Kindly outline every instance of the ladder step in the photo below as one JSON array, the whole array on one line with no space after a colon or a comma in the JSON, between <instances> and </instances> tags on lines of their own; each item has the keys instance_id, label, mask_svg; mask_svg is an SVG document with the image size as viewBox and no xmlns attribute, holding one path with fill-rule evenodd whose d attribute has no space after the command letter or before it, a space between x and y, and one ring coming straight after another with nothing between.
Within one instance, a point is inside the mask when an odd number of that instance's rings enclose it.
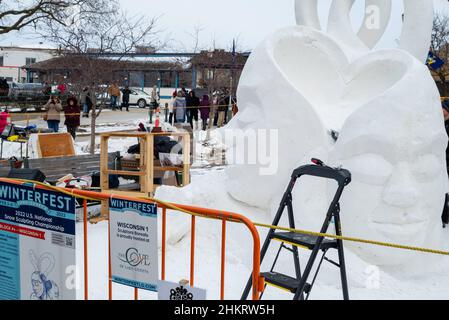
<instances>
[{"instance_id":1,"label":"ladder step","mask_svg":"<svg viewBox=\"0 0 449 320\"><path fill-rule=\"evenodd\" d=\"M298 233L287 232L285 233L276 233L273 235L273 239L301 247L307 248L312 251L315 246L319 237L315 236ZM324 239L321 246L321 250L326 250L332 248L337 248L337 240Z\"/></svg>"},{"instance_id":2,"label":"ladder step","mask_svg":"<svg viewBox=\"0 0 449 320\"><path fill-rule=\"evenodd\" d=\"M295 293L297 291L299 283L299 280L296 279L286 275L274 272L268 272L266 273L262 273L261 276L265 278L265 282L269 285L272 285L291 292L291 293Z\"/></svg>"},{"instance_id":3,"label":"ladder step","mask_svg":"<svg viewBox=\"0 0 449 320\"><path fill-rule=\"evenodd\" d=\"M265 281L266 284L281 288L292 293L296 293L298 289L299 284L299 280L286 275L275 272L269 272L265 273L262 273L261 276L264 277ZM304 293L306 294L310 293L311 289L311 285L307 282L305 286Z\"/></svg>"}]
</instances>

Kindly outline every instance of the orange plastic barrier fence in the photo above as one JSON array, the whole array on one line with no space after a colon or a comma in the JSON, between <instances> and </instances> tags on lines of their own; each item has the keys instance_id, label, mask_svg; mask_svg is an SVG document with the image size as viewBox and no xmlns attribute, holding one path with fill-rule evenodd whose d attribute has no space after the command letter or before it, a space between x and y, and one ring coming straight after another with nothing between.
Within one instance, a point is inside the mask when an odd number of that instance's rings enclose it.
<instances>
[{"instance_id":1,"label":"orange plastic barrier fence","mask_svg":"<svg viewBox=\"0 0 449 320\"><path fill-rule=\"evenodd\" d=\"M253 245L252 300L258 300L261 292L263 291L263 280L260 276L260 239L259 234L255 226L249 219L242 215L234 213L185 205L173 204L165 204L145 199L122 196L113 196L113 198L130 201L138 201L148 203L157 203L162 212L162 246L161 269L161 280L166 280L166 245L167 223L167 210L184 212L186 211L197 215L204 218L220 220L222 224L221 255L220 290L220 298L222 301L225 297L226 237L226 231L227 223L232 222L237 222L246 226L253 238ZM84 258L84 299L88 301L89 297L88 246L87 200L85 198L83 204L84 213L83 226L84 240L83 244ZM81 197L104 201L110 201L112 195L99 192L72 189L49 187L38 184L34 184L36 188L48 190L59 190L64 193L69 193L75 197ZM191 220L191 237L190 260L190 284L193 288L195 281L195 250L196 220L197 216L192 215ZM108 240L109 251L108 258L108 274L109 278L108 293L109 300L113 299L112 282L112 274L110 250L110 237ZM21 185L29 184L29 182L0 178L0 181L10 183ZM138 289L134 287L134 298L138 300Z\"/></svg>"}]
</instances>

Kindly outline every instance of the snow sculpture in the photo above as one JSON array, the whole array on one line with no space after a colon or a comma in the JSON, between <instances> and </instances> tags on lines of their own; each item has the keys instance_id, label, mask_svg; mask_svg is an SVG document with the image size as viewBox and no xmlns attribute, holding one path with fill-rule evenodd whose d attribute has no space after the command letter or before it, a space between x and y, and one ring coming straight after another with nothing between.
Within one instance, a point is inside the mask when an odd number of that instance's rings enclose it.
<instances>
[{"instance_id":1,"label":"snow sculpture","mask_svg":"<svg viewBox=\"0 0 449 320\"><path fill-rule=\"evenodd\" d=\"M399 49L372 50L385 32L391 13L391 0L366 0L366 22L357 34L352 29L349 16L354 0L334 0L331 7L327 32L322 32L317 11L317 0L296 0L296 16L298 25L277 31L254 50L241 77L238 94L240 112L228 126L236 131L256 129L279 129L279 169L276 175L260 175L261 165L232 165L227 170L227 189L233 198L250 205L275 211L293 169L308 162L311 157L320 157L334 165L342 165L353 172L353 182L342 197L342 224L346 235L397 243L427 247L438 248L441 225L440 218L447 186L447 176L445 168L445 152L447 141L437 88L424 63L430 41L433 13L432 0L406 0L404 25ZM301 220L301 226L317 227L324 219L319 210L324 207L321 201L332 186L306 180L306 187L302 184L294 204L296 213L311 212ZM346 245L370 263L388 266L403 266L417 256L413 253L351 243ZM331 130L340 133L336 143L331 136ZM239 150L235 145L230 147L235 155ZM373 13L380 19L373 22Z\"/></svg>"}]
</instances>

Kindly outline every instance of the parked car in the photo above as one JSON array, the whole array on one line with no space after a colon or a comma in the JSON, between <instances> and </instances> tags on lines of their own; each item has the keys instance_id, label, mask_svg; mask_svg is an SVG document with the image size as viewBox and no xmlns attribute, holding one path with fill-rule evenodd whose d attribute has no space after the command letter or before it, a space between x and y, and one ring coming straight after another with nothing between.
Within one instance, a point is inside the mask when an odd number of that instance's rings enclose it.
<instances>
[{"instance_id":1,"label":"parked car","mask_svg":"<svg viewBox=\"0 0 449 320\"><path fill-rule=\"evenodd\" d=\"M151 102L151 96L143 90L130 88L131 91L129 104L138 106L140 108L146 108ZM106 93L104 93L97 96L97 104L104 103L108 106L110 105L110 100L111 102L110 96ZM123 100L123 95L122 93L118 100L117 105L119 107ZM121 91L124 88L120 88Z\"/></svg>"},{"instance_id":2,"label":"parked car","mask_svg":"<svg viewBox=\"0 0 449 320\"><path fill-rule=\"evenodd\" d=\"M28 108L34 108L38 111L41 111L43 107L50 97L44 93L44 85L39 83L18 83L13 82L9 83L9 87L10 85L8 97L11 101L16 102L19 106L22 112L26 112Z\"/></svg>"},{"instance_id":3,"label":"parked car","mask_svg":"<svg viewBox=\"0 0 449 320\"><path fill-rule=\"evenodd\" d=\"M130 99L129 103L131 104L129 105L136 105L140 108L144 108L151 103L151 96L142 90L138 89L131 89Z\"/></svg>"}]
</instances>

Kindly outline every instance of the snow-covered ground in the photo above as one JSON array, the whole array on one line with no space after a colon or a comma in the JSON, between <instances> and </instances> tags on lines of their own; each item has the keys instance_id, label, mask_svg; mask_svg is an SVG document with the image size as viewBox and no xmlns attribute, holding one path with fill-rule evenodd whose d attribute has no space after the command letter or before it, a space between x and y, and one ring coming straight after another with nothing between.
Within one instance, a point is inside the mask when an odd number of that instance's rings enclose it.
<instances>
[{"instance_id":1,"label":"snow-covered ground","mask_svg":"<svg viewBox=\"0 0 449 320\"><path fill-rule=\"evenodd\" d=\"M351 299L363 300L396 299L449 299L449 257L417 253L422 259L434 260L429 270L405 273L403 271L383 270L368 264L346 249L346 264L349 281ZM199 218L197 222L196 235L196 245L195 286L208 289L208 299L218 299L220 284L220 266L221 226L220 222ZM228 222L227 232L226 285L226 299L239 299L251 271L252 257L252 239L245 227ZM189 279L190 269L190 219L186 214L172 212L168 214L167 229L168 233L167 244L167 280L176 282L182 279ZM256 222L271 223L270 215L255 208L249 208L233 200L225 193L210 194L209 190L220 190L219 186L225 177L222 170L215 170L207 176L209 188L202 193L196 191L195 197L190 194L191 190L179 190L177 195L183 203L216 208L218 203L222 203L218 208L243 214ZM89 292L92 299L107 299L107 221L96 225L88 225L90 278ZM310 299L341 299L341 288L338 268L325 262L319 275ZM285 251L277 265L277 271L292 275L294 271L291 253ZM114 284L114 299L133 299L133 293L131 289ZM268 286L264 299L291 299L292 295ZM279 244L273 244L261 269L265 271L269 270ZM78 224L78 261L82 266L82 224ZM449 250L449 229L444 232L444 246L436 249ZM163 198L174 195L172 190L168 188L157 193ZM302 267L304 267L310 252L300 251ZM156 295L141 291L141 299L156 299ZM207 177L204 175L195 175L191 178L198 184ZM260 238L264 241L267 231L259 228ZM333 251L327 256L337 259ZM190 200L204 198L200 203ZM161 250L159 242L159 254Z\"/></svg>"}]
</instances>

